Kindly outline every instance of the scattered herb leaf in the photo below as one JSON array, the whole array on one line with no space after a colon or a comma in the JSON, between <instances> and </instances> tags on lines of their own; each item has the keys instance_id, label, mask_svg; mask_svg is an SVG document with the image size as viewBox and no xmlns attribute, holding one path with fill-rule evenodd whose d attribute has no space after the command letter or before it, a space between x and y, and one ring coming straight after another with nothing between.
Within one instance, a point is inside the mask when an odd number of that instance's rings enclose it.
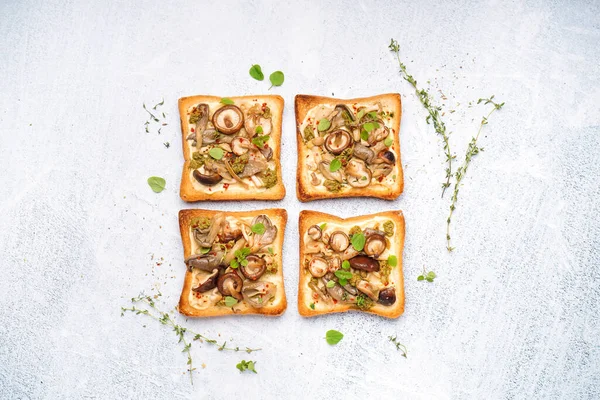
<instances>
[{"instance_id":1,"label":"scattered herb leaf","mask_svg":"<svg viewBox=\"0 0 600 400\"><path fill-rule=\"evenodd\" d=\"M388 147L392 146L393 142L393 139L391 137L387 137L384 141L385 146Z\"/></svg>"},{"instance_id":2,"label":"scattered herb leaf","mask_svg":"<svg viewBox=\"0 0 600 400\"><path fill-rule=\"evenodd\" d=\"M217 160L221 160L222 159L224 155L224 151L222 148L218 147L213 147L208 152L211 157Z\"/></svg>"},{"instance_id":3,"label":"scattered herb leaf","mask_svg":"<svg viewBox=\"0 0 600 400\"><path fill-rule=\"evenodd\" d=\"M238 303L238 300L231 296L226 296L224 300L226 306L228 307L232 307Z\"/></svg>"},{"instance_id":4,"label":"scattered herb leaf","mask_svg":"<svg viewBox=\"0 0 600 400\"><path fill-rule=\"evenodd\" d=\"M259 126L256 126L255 130L255 134L262 134L263 132L263 127L261 125L257 125Z\"/></svg>"},{"instance_id":5,"label":"scattered herb leaf","mask_svg":"<svg viewBox=\"0 0 600 400\"><path fill-rule=\"evenodd\" d=\"M418 276L417 279L417 281L421 281L425 280L428 282L433 282L437 275L432 271L427 272L424 267L423 269L423 274Z\"/></svg>"},{"instance_id":6,"label":"scattered herb leaf","mask_svg":"<svg viewBox=\"0 0 600 400\"><path fill-rule=\"evenodd\" d=\"M261 81L265 80L264 79L264 75L262 71L261 66L257 64L253 64L249 71L250 76L256 80Z\"/></svg>"},{"instance_id":7,"label":"scattered herb leaf","mask_svg":"<svg viewBox=\"0 0 600 400\"><path fill-rule=\"evenodd\" d=\"M364 247L366 239L365 238L364 234L361 232L352 235L351 241L352 245L356 251L362 251Z\"/></svg>"},{"instance_id":8,"label":"scattered herb leaf","mask_svg":"<svg viewBox=\"0 0 600 400\"><path fill-rule=\"evenodd\" d=\"M251 226L251 231L256 234L262 235L265 231L265 227L263 223L257 223Z\"/></svg>"},{"instance_id":9,"label":"scattered herb leaf","mask_svg":"<svg viewBox=\"0 0 600 400\"><path fill-rule=\"evenodd\" d=\"M407 358L407 350L405 346L398 341L397 342L397 337L396 335L394 336L389 336L388 338L396 347L397 351L401 351L403 357Z\"/></svg>"},{"instance_id":10,"label":"scattered herb leaf","mask_svg":"<svg viewBox=\"0 0 600 400\"><path fill-rule=\"evenodd\" d=\"M333 288L335 285L335 281L331 280L329 280L326 285L329 288Z\"/></svg>"},{"instance_id":11,"label":"scattered herb leaf","mask_svg":"<svg viewBox=\"0 0 600 400\"><path fill-rule=\"evenodd\" d=\"M326 333L326 339L327 343L331 345L335 345L341 341L343 339L344 335L340 332L336 330L328 330Z\"/></svg>"},{"instance_id":12,"label":"scattered herb leaf","mask_svg":"<svg viewBox=\"0 0 600 400\"><path fill-rule=\"evenodd\" d=\"M392 267L396 267L398 261L396 256L395 255L391 255L388 257L387 264Z\"/></svg>"},{"instance_id":13,"label":"scattered herb leaf","mask_svg":"<svg viewBox=\"0 0 600 400\"><path fill-rule=\"evenodd\" d=\"M315 310L315 303L310 303L310 308L313 310Z\"/></svg>"},{"instance_id":14,"label":"scattered herb leaf","mask_svg":"<svg viewBox=\"0 0 600 400\"><path fill-rule=\"evenodd\" d=\"M284 76L283 72L279 71L276 71L271 74L269 78L272 85L269 89L270 89L274 86L280 86L283 84L284 80Z\"/></svg>"},{"instance_id":15,"label":"scattered herb leaf","mask_svg":"<svg viewBox=\"0 0 600 400\"><path fill-rule=\"evenodd\" d=\"M147 179L148 184L155 193L159 193L163 191L165 188L166 183L165 179L160 177L154 176L153 176Z\"/></svg>"},{"instance_id":16,"label":"scattered herb leaf","mask_svg":"<svg viewBox=\"0 0 600 400\"><path fill-rule=\"evenodd\" d=\"M247 361L243 360L235 366L235 367L241 371L239 372L243 372L247 370L250 371L254 372L256 375L257 371L255 369L255 361Z\"/></svg>"},{"instance_id":17,"label":"scattered herb leaf","mask_svg":"<svg viewBox=\"0 0 600 400\"><path fill-rule=\"evenodd\" d=\"M325 131L329 129L331 125L331 123L328 119L324 118L320 120L319 120L317 128L319 132Z\"/></svg>"},{"instance_id":18,"label":"scattered herb leaf","mask_svg":"<svg viewBox=\"0 0 600 400\"><path fill-rule=\"evenodd\" d=\"M220 101L221 104L229 105L233 105L234 103L231 99L227 98L222 98Z\"/></svg>"},{"instance_id":19,"label":"scattered herb leaf","mask_svg":"<svg viewBox=\"0 0 600 400\"><path fill-rule=\"evenodd\" d=\"M329 168L331 172L335 172L339 170L340 169L342 165L341 161L337 158L334 158L331 162Z\"/></svg>"},{"instance_id":20,"label":"scattered herb leaf","mask_svg":"<svg viewBox=\"0 0 600 400\"><path fill-rule=\"evenodd\" d=\"M345 270L349 270L350 268L350 264L348 260L344 260L342 263L341 267Z\"/></svg>"},{"instance_id":21,"label":"scattered herb leaf","mask_svg":"<svg viewBox=\"0 0 600 400\"><path fill-rule=\"evenodd\" d=\"M327 225L326 223L323 223L319 226L321 230L324 230Z\"/></svg>"}]
</instances>

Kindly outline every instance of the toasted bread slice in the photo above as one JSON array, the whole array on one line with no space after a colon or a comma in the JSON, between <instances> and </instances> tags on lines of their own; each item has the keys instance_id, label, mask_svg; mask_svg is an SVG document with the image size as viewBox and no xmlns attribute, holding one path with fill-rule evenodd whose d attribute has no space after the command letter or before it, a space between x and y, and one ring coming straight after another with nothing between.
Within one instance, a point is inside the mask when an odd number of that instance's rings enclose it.
<instances>
[{"instance_id":1,"label":"toasted bread slice","mask_svg":"<svg viewBox=\"0 0 600 400\"><path fill-rule=\"evenodd\" d=\"M389 318L398 318L404 311L404 284L402 258L405 230L405 223L402 211L389 211L343 219L329 214L312 211L302 211L299 216L300 252L300 264L298 302L299 314L308 317L323 314L351 311L363 311ZM336 253L331 241L332 233L340 231L345 233L350 240L347 249ZM364 251L356 251L350 232L356 225L360 228L364 237L367 237ZM376 265L378 271L367 272L356 269L351 265L366 266L365 258L358 259L366 253L371 254L369 261L371 266ZM351 278L346 278L352 290L346 291L340 285L340 277L334 271L353 274ZM334 245L340 251L348 242L338 232ZM336 284L329 289L325 281L329 280L328 275ZM357 286L371 293L372 298L364 294ZM350 265L340 265L343 258L348 259ZM341 299L335 299L336 290L342 294ZM385 242L385 250L381 253L382 247L378 247L377 239L380 245ZM325 296L321 295L311 287L315 285ZM364 231L368 228L385 231L383 232ZM395 295L395 302L390 301L391 294ZM332 261L336 256L340 258L338 262ZM386 280L384 271L390 271ZM314 228L309 232L309 228L316 226L320 228ZM352 295L353 290L359 295ZM316 239L320 231L321 237ZM382 235L386 240L381 240Z\"/></svg>"},{"instance_id":2,"label":"toasted bread slice","mask_svg":"<svg viewBox=\"0 0 600 400\"><path fill-rule=\"evenodd\" d=\"M230 267L220 273L231 272L237 273L242 279L245 285L255 282L269 282L276 285L274 296L261 307L257 308L250 306L244 298L231 307L222 304L225 297L220 294L218 287L202 293L196 293L192 290L206 280L210 273L196 269L186 271L183 287L178 308L179 312L190 317L207 317L236 314L261 314L269 316L281 315L287 309L287 301L284 287L282 255L282 249L287 218L287 212L283 209L268 209L244 212L221 211L197 209L186 209L179 212L179 222L184 252L184 260L195 254L201 255L200 246L194 238L191 226L194 218L203 217L211 219L218 214L223 215L228 222L243 221L248 227L254 218L260 215L266 215L277 229L274 241L266 246L262 250L252 254L257 254L264 259L270 257L266 272L255 281L251 281L245 278L239 266L236 271ZM225 249L225 257L229 250Z\"/></svg>"},{"instance_id":3,"label":"toasted bread slice","mask_svg":"<svg viewBox=\"0 0 600 400\"><path fill-rule=\"evenodd\" d=\"M402 110L400 94L390 93L370 97L347 100L299 94L295 98L295 108L297 132L298 161L297 176L297 196L300 201L310 201L318 199L345 197L374 197L389 200L397 198L403 191L403 172L401 162L399 134ZM338 178L342 185L327 179L318 166L320 161L335 157L343 161L344 153L337 155L327 149L328 135L341 127L352 135L353 146L360 145L362 149L361 157L357 156L358 152L354 149L352 158L354 167L368 166L369 172L362 175L350 175L349 171L354 170L347 167L348 156L337 174L343 171L345 175ZM331 116L337 105L346 105L353 114L354 121L350 122L345 118L336 120L329 129L322 131L318 128L318 122ZM365 148L376 149L370 156ZM379 156L387 150L393 155ZM317 138L324 145L314 141L310 136ZM377 139L387 134L387 147L385 139ZM324 168L330 171L328 163ZM308 126L308 136L304 135ZM361 138L361 133L367 136Z\"/></svg>"},{"instance_id":4,"label":"toasted bread slice","mask_svg":"<svg viewBox=\"0 0 600 400\"><path fill-rule=\"evenodd\" d=\"M286 195L282 177L280 159L281 150L282 120L284 101L282 97L277 95L258 95L229 97L232 102L242 110L245 119L247 119L248 111L251 107L257 104L261 107L269 107L271 116L271 128L270 137L264 144L272 149L272 159L268 162L270 170L274 170L277 178L276 184L269 188L259 187L248 177L242 179L246 184L241 184L234 179L224 179L211 186L203 185L193 177L193 154L199 150L193 145L194 141L186 138L195 132L195 124L190 123L190 116L195 106L204 103L209 105L209 124L216 110L226 106L221 103L222 98L217 96L202 95L180 98L178 103L181 123L184 161L180 190L181 199L188 202L211 200L280 200ZM223 145L222 139L217 138L217 142L210 145L210 147ZM203 154L207 159L208 147L204 147ZM244 124L239 132L246 135ZM224 139L230 139L227 135L221 134ZM256 133L252 132L246 136L251 136ZM232 137L239 136L235 132Z\"/></svg>"}]
</instances>

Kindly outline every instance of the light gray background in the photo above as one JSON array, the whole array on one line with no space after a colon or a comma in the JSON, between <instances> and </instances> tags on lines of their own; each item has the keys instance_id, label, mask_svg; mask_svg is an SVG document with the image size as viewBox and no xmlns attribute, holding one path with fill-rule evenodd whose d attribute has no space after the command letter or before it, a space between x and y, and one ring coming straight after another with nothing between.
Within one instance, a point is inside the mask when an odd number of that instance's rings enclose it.
<instances>
[{"instance_id":1,"label":"light gray background","mask_svg":"<svg viewBox=\"0 0 600 400\"><path fill-rule=\"evenodd\" d=\"M600 156L600 7L598 2L571 1L397 2L267 2L145 1L116 3L80 1L59 2L4 0L0 6L0 155L2 176L0 198L0 398L316 398L349 397L425 399L438 398L598 398L600 394L599 174ZM185 270L177 222L177 210L188 207L239 210L281 206L289 211L283 267L289 308L281 318L250 317L187 321L194 330L265 349L249 357L257 361L258 375L238 373L234 365L247 354L224 354L208 346L192 346L197 370L193 387L185 374L186 360L172 332L143 316L120 317L120 308L141 291L162 290L165 309L172 309L177 302ZM284 96L283 173L288 195L282 202L236 202L186 204L178 198L182 158L176 104L178 97L196 94L234 95L268 92L268 83L251 80L247 72L252 62L261 64L266 74L281 68L287 76L283 86L269 91ZM406 191L396 202L359 199L299 203L295 196L295 153L293 95L300 93L354 97L392 91L402 93L404 115L400 132ZM404 210L408 224L405 250L406 312L392 321L355 313L303 320L297 313L297 217L300 209L314 209L349 216L395 208ZM454 151L460 160L487 107L468 104L492 93L507 106L492 117L480 140L486 151L475 159L462 188L453 226L456 253L447 254L443 235L450 197L439 199L444 165L440 143L409 85L401 79L388 45L391 37L398 39L409 71L443 103ZM142 103L153 104L164 98L168 127L146 134ZM167 178L166 191L154 194L145 181L151 174ZM322 337L332 327L347 334L341 343L331 348ZM405 360L386 339L396 333L409 352ZM433 284L415 281L424 266L440 276Z\"/></svg>"}]
</instances>

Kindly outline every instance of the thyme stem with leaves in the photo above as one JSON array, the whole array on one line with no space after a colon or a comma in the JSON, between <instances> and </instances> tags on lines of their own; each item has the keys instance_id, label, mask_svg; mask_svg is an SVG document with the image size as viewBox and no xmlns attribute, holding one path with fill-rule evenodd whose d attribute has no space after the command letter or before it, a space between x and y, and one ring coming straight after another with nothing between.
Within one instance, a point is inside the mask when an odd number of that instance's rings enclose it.
<instances>
[{"instance_id":1,"label":"thyme stem with leaves","mask_svg":"<svg viewBox=\"0 0 600 400\"><path fill-rule=\"evenodd\" d=\"M170 326L176 334L179 339L178 343L182 343L183 347L182 352L186 353L187 358L188 372L190 376L190 381L193 386L193 376L192 374L195 369L193 366L193 361L191 351L192 342L185 339L187 332L193 335L192 341L204 342L218 346L218 351L235 351L233 352L244 351L250 353L262 350L259 348L255 349L247 347L244 350L239 347L227 347L226 341L219 345L217 341L206 336L193 331L176 323L167 312L164 312L157 308L155 301L152 297L142 293L138 297L131 298L131 302L135 304L131 307L121 307L121 317L127 312L131 312L137 315L146 315L166 326ZM135 305L141 303L147 305L150 309L136 307ZM152 309L157 315L151 312ZM157 296L162 296L159 292Z\"/></svg>"},{"instance_id":2,"label":"thyme stem with leaves","mask_svg":"<svg viewBox=\"0 0 600 400\"><path fill-rule=\"evenodd\" d=\"M429 113L425 121L429 124L433 122L434 128L437 134L442 138L447 165L446 170L446 181L442 185L442 199L446 189L451 185L450 180L452 176L452 160L457 157L451 153L449 141L450 132L447 132L446 125L441 119L440 110L441 112L441 106L432 106L432 99L426 90L417 88L417 82L412 75L408 74L406 67L401 61L399 54L400 48L398 42L392 38L389 48L396 56L403 78L412 85L421 103Z\"/></svg>"},{"instance_id":3,"label":"thyme stem with leaves","mask_svg":"<svg viewBox=\"0 0 600 400\"><path fill-rule=\"evenodd\" d=\"M493 104L493 107L487 115L483 117L476 136L472 137L467 149L464 162L457 170L455 174L455 180L449 214L447 221L447 233L446 231L447 249L450 252L455 249L451 245L450 226L454 210L456 209L456 205L458 198L459 188L462 181L474 156L484 149L477 146L477 142L484 125L487 125L489 117L497 110L499 110L503 107L505 103L497 103L493 100L494 96L493 94L490 98L483 98L478 100L477 104L484 102L485 105L489 104Z\"/></svg>"}]
</instances>

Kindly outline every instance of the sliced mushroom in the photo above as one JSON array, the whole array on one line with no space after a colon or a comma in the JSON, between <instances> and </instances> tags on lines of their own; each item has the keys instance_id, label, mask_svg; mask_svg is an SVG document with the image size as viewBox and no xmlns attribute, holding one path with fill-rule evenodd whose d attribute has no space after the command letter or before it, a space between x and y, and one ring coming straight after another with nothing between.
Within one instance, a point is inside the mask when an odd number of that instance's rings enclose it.
<instances>
[{"instance_id":1,"label":"sliced mushroom","mask_svg":"<svg viewBox=\"0 0 600 400\"><path fill-rule=\"evenodd\" d=\"M330 281L324 277L325 278L321 278L325 284L327 292L331 297L339 302L349 302L351 303L355 301L355 297L344 290L344 288L337 283L334 284L334 286L330 287L327 286L327 282Z\"/></svg>"},{"instance_id":2,"label":"sliced mushroom","mask_svg":"<svg viewBox=\"0 0 600 400\"><path fill-rule=\"evenodd\" d=\"M394 287L387 287L389 288L382 289L379 293L378 300L381 304L386 306L393 305L396 301L396 292Z\"/></svg>"},{"instance_id":3,"label":"sliced mushroom","mask_svg":"<svg viewBox=\"0 0 600 400\"><path fill-rule=\"evenodd\" d=\"M210 223L210 228L201 231L197 229L194 229L193 235L200 247L208 248L212 247L216 237L221 230L222 226L225 221L225 217L222 213L218 213L213 216Z\"/></svg>"},{"instance_id":4,"label":"sliced mushroom","mask_svg":"<svg viewBox=\"0 0 600 400\"><path fill-rule=\"evenodd\" d=\"M252 143L251 143L249 139L241 137L237 137L231 141L232 152L239 156L244 154L248 152L249 149L254 147Z\"/></svg>"},{"instance_id":5,"label":"sliced mushroom","mask_svg":"<svg viewBox=\"0 0 600 400\"><path fill-rule=\"evenodd\" d=\"M203 271L210 272L217 268L221 265L221 259L223 254L220 252L215 254L197 255L192 256L187 258L185 262L187 266L190 271L195 268Z\"/></svg>"},{"instance_id":6,"label":"sliced mushroom","mask_svg":"<svg viewBox=\"0 0 600 400\"><path fill-rule=\"evenodd\" d=\"M387 244L385 236L378 234L372 234L366 239L363 251L369 256L374 258L378 258L387 248Z\"/></svg>"},{"instance_id":7,"label":"sliced mushroom","mask_svg":"<svg viewBox=\"0 0 600 400\"><path fill-rule=\"evenodd\" d=\"M204 131L203 136L203 145L207 145L216 143L218 138L219 138L219 133L214 129L212 128L208 129L208 128Z\"/></svg>"},{"instance_id":8,"label":"sliced mushroom","mask_svg":"<svg viewBox=\"0 0 600 400\"><path fill-rule=\"evenodd\" d=\"M344 286L343 285L344 290L345 290L352 295L355 295L355 297L358 293L357 289L350 284L349 283Z\"/></svg>"},{"instance_id":9,"label":"sliced mushroom","mask_svg":"<svg viewBox=\"0 0 600 400\"><path fill-rule=\"evenodd\" d=\"M388 150L387 151L383 151L378 154L378 160L380 160L385 163L391 165L395 164L395 157L394 153Z\"/></svg>"},{"instance_id":10,"label":"sliced mushroom","mask_svg":"<svg viewBox=\"0 0 600 400\"><path fill-rule=\"evenodd\" d=\"M320 278L324 276L328 271L329 267L328 262L324 258L320 257L313 257L309 263L308 268L312 276L316 278Z\"/></svg>"},{"instance_id":11,"label":"sliced mushroom","mask_svg":"<svg viewBox=\"0 0 600 400\"><path fill-rule=\"evenodd\" d=\"M216 287L219 273L220 270L218 268L213 270L213 272L209 275L205 281L195 288L192 289L193 291L198 293L202 293L215 288Z\"/></svg>"},{"instance_id":12,"label":"sliced mushroom","mask_svg":"<svg viewBox=\"0 0 600 400\"><path fill-rule=\"evenodd\" d=\"M379 289L373 284L365 280L360 280L357 284L356 288L360 291L365 294L373 300L377 302L379 294Z\"/></svg>"},{"instance_id":13,"label":"sliced mushroom","mask_svg":"<svg viewBox=\"0 0 600 400\"><path fill-rule=\"evenodd\" d=\"M379 262L370 257L366 256L359 255L349 259L350 266L355 269L368 272L379 271L380 267Z\"/></svg>"},{"instance_id":14,"label":"sliced mushroom","mask_svg":"<svg viewBox=\"0 0 600 400\"><path fill-rule=\"evenodd\" d=\"M225 134L230 135L235 133L239 131L242 127L244 123L244 117L242 112L239 107L232 105L227 105L222 107L215 112L212 119L213 124L218 131Z\"/></svg>"},{"instance_id":15,"label":"sliced mushroom","mask_svg":"<svg viewBox=\"0 0 600 400\"><path fill-rule=\"evenodd\" d=\"M241 173L237 175L241 178L249 177L258 173L265 171L269 166L267 160L261 152L255 149L249 151L249 158L248 162Z\"/></svg>"},{"instance_id":16,"label":"sliced mushroom","mask_svg":"<svg viewBox=\"0 0 600 400\"><path fill-rule=\"evenodd\" d=\"M383 121L379 120L375 121L380 125L377 129L375 129L369 133L368 142L370 146L374 145L378 142L382 141L387 137L389 136L389 128L385 125Z\"/></svg>"},{"instance_id":17,"label":"sliced mushroom","mask_svg":"<svg viewBox=\"0 0 600 400\"><path fill-rule=\"evenodd\" d=\"M235 252L240 250L245 247L246 243L246 239L242 237L231 247L223 259L223 263L226 265L230 264L231 260L233 260L235 256Z\"/></svg>"},{"instance_id":18,"label":"sliced mushroom","mask_svg":"<svg viewBox=\"0 0 600 400\"><path fill-rule=\"evenodd\" d=\"M374 151L370 148L359 143L356 143L353 150L353 155L358 158L364 161L368 164L372 162L375 157L375 155Z\"/></svg>"},{"instance_id":19,"label":"sliced mushroom","mask_svg":"<svg viewBox=\"0 0 600 400\"><path fill-rule=\"evenodd\" d=\"M207 174L203 174L197 170L193 170L193 177L200 183L207 186L212 186L218 183L223 179L222 176L215 172L211 172Z\"/></svg>"},{"instance_id":20,"label":"sliced mushroom","mask_svg":"<svg viewBox=\"0 0 600 400\"><path fill-rule=\"evenodd\" d=\"M383 176L384 177L390 174L393 170L393 166L388 164L382 163L380 164L376 164L372 167L373 169L372 174L372 178L377 179Z\"/></svg>"},{"instance_id":21,"label":"sliced mushroom","mask_svg":"<svg viewBox=\"0 0 600 400\"><path fill-rule=\"evenodd\" d=\"M360 253L352 246L348 246L348 248L342 253L341 258L343 260L348 260L358 255Z\"/></svg>"},{"instance_id":22,"label":"sliced mushroom","mask_svg":"<svg viewBox=\"0 0 600 400\"><path fill-rule=\"evenodd\" d=\"M253 219L252 224L253 225L260 223L266 228L263 234L255 234L252 236L251 252L256 252L265 246L271 244L275 240L277 233L277 228L271 221L267 215L261 214Z\"/></svg>"},{"instance_id":23,"label":"sliced mushroom","mask_svg":"<svg viewBox=\"0 0 600 400\"><path fill-rule=\"evenodd\" d=\"M320 241L311 241L305 245L305 253L308 254L316 254L321 253L326 256L328 257L332 255L334 253L329 249L327 248L326 244Z\"/></svg>"},{"instance_id":24,"label":"sliced mushroom","mask_svg":"<svg viewBox=\"0 0 600 400\"><path fill-rule=\"evenodd\" d=\"M208 122L209 112L209 106L203 103L197 106L200 115L196 123L195 131L196 147L199 150L203 145L203 135L206 128Z\"/></svg>"},{"instance_id":25,"label":"sliced mushroom","mask_svg":"<svg viewBox=\"0 0 600 400\"><path fill-rule=\"evenodd\" d=\"M266 144L262 147L259 147L259 150L268 162L269 161L272 159L273 155L273 149Z\"/></svg>"},{"instance_id":26,"label":"sliced mushroom","mask_svg":"<svg viewBox=\"0 0 600 400\"><path fill-rule=\"evenodd\" d=\"M330 163L326 161L321 161L318 166L319 170L323 175L326 179L333 180L334 180L341 183L343 179L342 169L336 170L338 171L332 172L330 170Z\"/></svg>"},{"instance_id":27,"label":"sliced mushroom","mask_svg":"<svg viewBox=\"0 0 600 400\"><path fill-rule=\"evenodd\" d=\"M256 134L256 127L261 126L263 131L261 135L269 135L272 129L272 125L271 118L265 118L264 113L260 104L256 104L250 108L245 119L244 126L246 131L250 138Z\"/></svg>"},{"instance_id":28,"label":"sliced mushroom","mask_svg":"<svg viewBox=\"0 0 600 400\"><path fill-rule=\"evenodd\" d=\"M328 294L319 288L317 284L315 284L311 279L308 284L309 288L319 295L319 297L328 303L330 303L331 300Z\"/></svg>"},{"instance_id":29,"label":"sliced mushroom","mask_svg":"<svg viewBox=\"0 0 600 400\"><path fill-rule=\"evenodd\" d=\"M345 170L344 170L347 175L347 181L351 186L360 188L368 186L370 184L372 175L370 170L367 167L363 161L356 158L352 158L347 164Z\"/></svg>"},{"instance_id":30,"label":"sliced mushroom","mask_svg":"<svg viewBox=\"0 0 600 400\"><path fill-rule=\"evenodd\" d=\"M329 272L334 272L340 269L341 267L342 262L340 258L341 257L336 256L329 259Z\"/></svg>"},{"instance_id":31,"label":"sliced mushroom","mask_svg":"<svg viewBox=\"0 0 600 400\"><path fill-rule=\"evenodd\" d=\"M246 284L242 291L243 298L250 306L256 308L260 308L264 306L269 300L275 296L277 286L273 283L268 281L259 281Z\"/></svg>"},{"instance_id":32,"label":"sliced mushroom","mask_svg":"<svg viewBox=\"0 0 600 400\"><path fill-rule=\"evenodd\" d=\"M339 252L343 252L349 246L350 242L349 238L344 232L340 231L336 231L331 234L329 241L329 244L334 251Z\"/></svg>"},{"instance_id":33,"label":"sliced mushroom","mask_svg":"<svg viewBox=\"0 0 600 400\"><path fill-rule=\"evenodd\" d=\"M347 124L347 119L352 123L355 119L354 114L348 106L344 104L338 104L328 118L331 122L332 127L333 129Z\"/></svg>"},{"instance_id":34,"label":"sliced mushroom","mask_svg":"<svg viewBox=\"0 0 600 400\"><path fill-rule=\"evenodd\" d=\"M351 146L353 142L352 136L346 131L341 129L333 132L328 135L325 139L325 148L334 155L338 155Z\"/></svg>"},{"instance_id":35,"label":"sliced mushroom","mask_svg":"<svg viewBox=\"0 0 600 400\"><path fill-rule=\"evenodd\" d=\"M233 225L227 221L225 221L220 232L217 236L219 242L223 243L227 243L231 241L236 241L243 237L241 230L238 225Z\"/></svg>"},{"instance_id":36,"label":"sliced mushroom","mask_svg":"<svg viewBox=\"0 0 600 400\"><path fill-rule=\"evenodd\" d=\"M240 267L241 273L248 279L254 281L262 276L266 270L266 261L262 258L255 255L250 255L245 258L248 262L247 266L241 265Z\"/></svg>"},{"instance_id":37,"label":"sliced mushroom","mask_svg":"<svg viewBox=\"0 0 600 400\"><path fill-rule=\"evenodd\" d=\"M217 284L220 293L225 296L231 296L239 300L243 299L241 293L243 285L243 281L241 277L235 272L232 272L221 275L218 279Z\"/></svg>"},{"instance_id":38,"label":"sliced mushroom","mask_svg":"<svg viewBox=\"0 0 600 400\"><path fill-rule=\"evenodd\" d=\"M321 228L317 225L314 225L310 227L307 232L309 237L313 240L318 240L321 238L322 232Z\"/></svg>"}]
</instances>

